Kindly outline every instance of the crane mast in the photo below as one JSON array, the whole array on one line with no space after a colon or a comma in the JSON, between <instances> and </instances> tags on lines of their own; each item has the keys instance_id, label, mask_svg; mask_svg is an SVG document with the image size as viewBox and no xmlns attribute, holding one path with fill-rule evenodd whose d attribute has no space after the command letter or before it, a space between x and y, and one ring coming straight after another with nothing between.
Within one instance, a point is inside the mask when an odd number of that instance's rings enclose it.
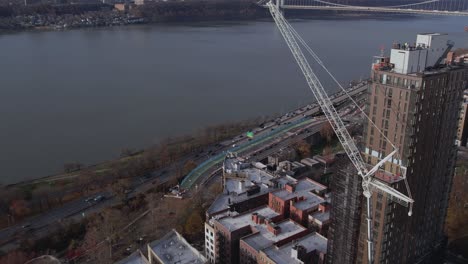
<instances>
[{"instance_id":1,"label":"crane mast","mask_svg":"<svg viewBox=\"0 0 468 264\"><path fill-rule=\"evenodd\" d=\"M392 158L398 151L398 148L381 160L377 165L372 168L365 163L359 150L337 111L319 79L313 71L295 37L299 37L301 42L303 41L289 24L280 11L278 6L274 4L271 1L266 4L280 32L285 40L297 63L305 77L309 87L333 129L344 149L347 155L356 169L359 176L362 177L362 183L363 193L366 198L367 206L367 231L368 257L369 263L373 263L373 248L371 224L372 222L371 201L372 191L386 192L392 200L406 206L410 204L410 209L409 216L411 213L413 199L400 192L377 179L372 176L383 164ZM320 60L318 62L324 67ZM319 59L314 56L314 59Z\"/></svg>"}]
</instances>

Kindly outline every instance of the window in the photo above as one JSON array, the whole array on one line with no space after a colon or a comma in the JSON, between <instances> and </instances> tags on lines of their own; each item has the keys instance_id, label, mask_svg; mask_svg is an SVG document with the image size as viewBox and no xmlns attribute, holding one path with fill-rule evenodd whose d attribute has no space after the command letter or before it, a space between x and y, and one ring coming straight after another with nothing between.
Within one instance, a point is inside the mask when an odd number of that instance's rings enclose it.
<instances>
[{"instance_id":1,"label":"window","mask_svg":"<svg viewBox=\"0 0 468 264\"><path fill-rule=\"evenodd\" d=\"M376 208L377 210L381 210L382 208L382 203L381 202L377 202L376 204Z\"/></svg>"}]
</instances>

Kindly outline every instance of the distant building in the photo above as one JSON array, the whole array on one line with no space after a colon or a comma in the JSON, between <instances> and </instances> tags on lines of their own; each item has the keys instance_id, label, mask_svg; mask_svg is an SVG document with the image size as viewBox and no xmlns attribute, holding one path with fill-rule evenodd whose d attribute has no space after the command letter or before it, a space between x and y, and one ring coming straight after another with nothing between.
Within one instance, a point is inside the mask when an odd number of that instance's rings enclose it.
<instances>
[{"instance_id":1,"label":"distant building","mask_svg":"<svg viewBox=\"0 0 468 264\"><path fill-rule=\"evenodd\" d=\"M115 3L114 6L115 9L122 12L130 10L131 6L131 4L129 3Z\"/></svg>"},{"instance_id":2,"label":"distant building","mask_svg":"<svg viewBox=\"0 0 468 264\"><path fill-rule=\"evenodd\" d=\"M148 258L150 263L172 264L175 263L191 263L196 264L207 263L207 259L199 252L194 248L176 231L172 230L159 240L153 242L148 244Z\"/></svg>"}]
</instances>

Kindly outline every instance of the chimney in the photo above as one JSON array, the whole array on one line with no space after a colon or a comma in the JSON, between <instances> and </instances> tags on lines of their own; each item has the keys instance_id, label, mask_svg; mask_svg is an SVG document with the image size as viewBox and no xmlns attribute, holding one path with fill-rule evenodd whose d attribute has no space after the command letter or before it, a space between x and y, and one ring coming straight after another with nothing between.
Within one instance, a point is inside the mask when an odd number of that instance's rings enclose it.
<instances>
[{"instance_id":1,"label":"chimney","mask_svg":"<svg viewBox=\"0 0 468 264\"><path fill-rule=\"evenodd\" d=\"M449 51L451 52L448 52L446 59L446 64L449 65L453 64L455 59L455 53L453 51Z\"/></svg>"},{"instance_id":2,"label":"chimney","mask_svg":"<svg viewBox=\"0 0 468 264\"><path fill-rule=\"evenodd\" d=\"M329 204L327 203L322 203L321 205L320 203L318 210L321 212L325 212L329 210Z\"/></svg>"},{"instance_id":3,"label":"chimney","mask_svg":"<svg viewBox=\"0 0 468 264\"><path fill-rule=\"evenodd\" d=\"M296 244L292 247L291 252L291 258L295 259L296 260L300 260L300 261L304 260L305 254L306 256L306 250L302 245Z\"/></svg>"},{"instance_id":4,"label":"chimney","mask_svg":"<svg viewBox=\"0 0 468 264\"><path fill-rule=\"evenodd\" d=\"M258 219L258 212L257 214L256 212L252 214L252 221L255 223L257 223Z\"/></svg>"},{"instance_id":5,"label":"chimney","mask_svg":"<svg viewBox=\"0 0 468 264\"><path fill-rule=\"evenodd\" d=\"M244 180L240 180L242 181L239 181L239 190L242 191L244 189L245 185L245 181Z\"/></svg>"},{"instance_id":6,"label":"chimney","mask_svg":"<svg viewBox=\"0 0 468 264\"><path fill-rule=\"evenodd\" d=\"M259 215L258 218L258 224L264 224L265 222L265 217L261 215Z\"/></svg>"},{"instance_id":7,"label":"chimney","mask_svg":"<svg viewBox=\"0 0 468 264\"><path fill-rule=\"evenodd\" d=\"M276 236L279 234L280 234L281 230L280 226L279 226L274 223L269 223L267 226L267 230Z\"/></svg>"},{"instance_id":8,"label":"chimney","mask_svg":"<svg viewBox=\"0 0 468 264\"><path fill-rule=\"evenodd\" d=\"M289 192L291 192L291 193L295 191L295 186L292 184L289 183L285 185L285 189Z\"/></svg>"}]
</instances>

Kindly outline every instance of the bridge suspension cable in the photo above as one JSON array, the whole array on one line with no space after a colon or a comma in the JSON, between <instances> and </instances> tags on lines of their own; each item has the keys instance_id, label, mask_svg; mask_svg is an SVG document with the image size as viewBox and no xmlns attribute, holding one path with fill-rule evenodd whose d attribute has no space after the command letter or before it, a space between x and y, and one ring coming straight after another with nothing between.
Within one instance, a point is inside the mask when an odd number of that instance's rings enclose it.
<instances>
[{"instance_id":1,"label":"bridge suspension cable","mask_svg":"<svg viewBox=\"0 0 468 264\"><path fill-rule=\"evenodd\" d=\"M369 2L369 5L364 6L348 4L351 0L279 0L275 3L283 9L300 9L323 10L346 11L368 12L391 13L423 14L434 15L468 16L468 0L403 0L407 2L395 5L377 5L378 2ZM259 0L258 4L265 7L268 0Z\"/></svg>"},{"instance_id":2,"label":"bridge suspension cable","mask_svg":"<svg viewBox=\"0 0 468 264\"><path fill-rule=\"evenodd\" d=\"M387 6L377 6L380 8L398 8L409 7L427 4L438 2L440 2L440 0L428 0L426 1L408 4L399 5ZM312 0L313 2L317 2L328 5L334 6L345 7L364 8L368 8L367 6L347 5L335 3L330 2L321 0Z\"/></svg>"}]
</instances>

